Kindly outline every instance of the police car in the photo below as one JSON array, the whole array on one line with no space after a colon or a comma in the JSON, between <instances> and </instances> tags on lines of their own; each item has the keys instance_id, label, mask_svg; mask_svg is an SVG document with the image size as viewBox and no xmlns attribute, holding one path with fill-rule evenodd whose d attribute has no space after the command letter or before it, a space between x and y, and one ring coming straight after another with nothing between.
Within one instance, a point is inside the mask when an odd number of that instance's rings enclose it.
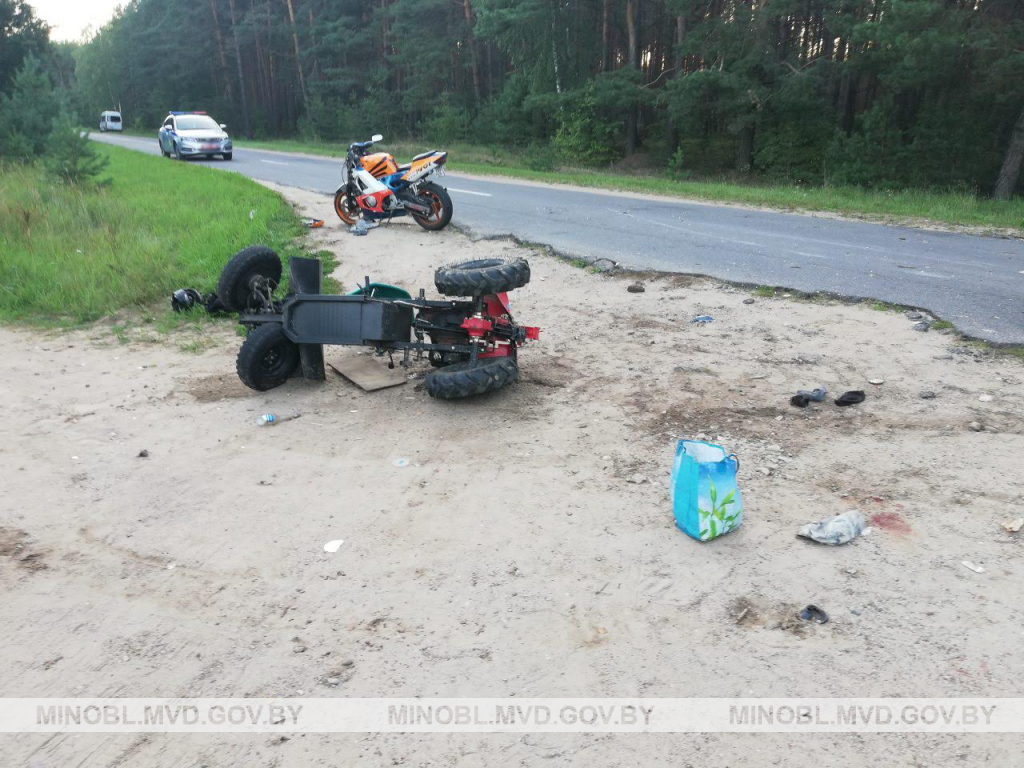
<instances>
[{"instance_id":1,"label":"police car","mask_svg":"<svg viewBox=\"0 0 1024 768\"><path fill-rule=\"evenodd\" d=\"M211 158L219 154L226 160L232 160L232 143L225 130L226 126L215 121L204 112L193 112L171 111L167 116L158 133L158 140L163 156L183 160L189 157L204 157Z\"/></svg>"}]
</instances>

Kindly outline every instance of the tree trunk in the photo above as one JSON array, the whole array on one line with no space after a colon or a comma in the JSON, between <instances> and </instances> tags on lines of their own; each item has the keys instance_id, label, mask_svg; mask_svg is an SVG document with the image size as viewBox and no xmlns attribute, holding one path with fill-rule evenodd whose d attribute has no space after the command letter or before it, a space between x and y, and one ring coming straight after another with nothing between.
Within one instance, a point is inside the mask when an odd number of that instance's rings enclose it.
<instances>
[{"instance_id":1,"label":"tree trunk","mask_svg":"<svg viewBox=\"0 0 1024 768\"><path fill-rule=\"evenodd\" d=\"M627 66L639 67L638 27L637 20L637 0L627 0L626 9L627 41ZM636 152L637 144L637 110L636 106L630 106L627 118L626 133L625 154L629 156Z\"/></svg>"},{"instance_id":2,"label":"tree trunk","mask_svg":"<svg viewBox=\"0 0 1024 768\"><path fill-rule=\"evenodd\" d=\"M303 103L305 109L308 115L309 107L309 97L307 92L299 42L292 0L286 0L286 4L288 12L291 29L298 76Z\"/></svg>"},{"instance_id":3,"label":"tree trunk","mask_svg":"<svg viewBox=\"0 0 1024 768\"><path fill-rule=\"evenodd\" d=\"M604 0L603 6L602 27L602 48L601 71L606 72L610 69L611 61L610 38L610 12L611 0Z\"/></svg>"},{"instance_id":4,"label":"tree trunk","mask_svg":"<svg viewBox=\"0 0 1024 768\"><path fill-rule=\"evenodd\" d=\"M995 187L993 197L997 200L1009 200L1015 191L1024 159L1024 108L1021 113L1014 127L1003 163Z\"/></svg>"},{"instance_id":5,"label":"tree trunk","mask_svg":"<svg viewBox=\"0 0 1024 768\"><path fill-rule=\"evenodd\" d=\"M562 90L562 86L555 40L555 27L552 22L551 31L551 49L556 89L556 93L561 94Z\"/></svg>"},{"instance_id":6,"label":"tree trunk","mask_svg":"<svg viewBox=\"0 0 1024 768\"><path fill-rule=\"evenodd\" d=\"M227 59L222 36L220 28L218 15L216 9L216 0L209 0L210 8L213 20L213 25L218 54L221 70L221 76L224 82L226 99L233 102L232 93L231 80L228 68Z\"/></svg>"},{"instance_id":7,"label":"tree trunk","mask_svg":"<svg viewBox=\"0 0 1024 768\"><path fill-rule=\"evenodd\" d=\"M672 60L675 71L671 77L682 77L685 64L685 55L679 50L682 42L686 35L686 20L684 16L678 16L675 18L674 41L674 54ZM674 151L678 147L679 139L679 128L675 120L669 119L668 141L670 149Z\"/></svg>"},{"instance_id":8,"label":"tree trunk","mask_svg":"<svg viewBox=\"0 0 1024 768\"><path fill-rule=\"evenodd\" d=\"M463 10L466 27L466 39L470 54L471 73L476 104L479 105L482 99L481 79L479 70L478 57L473 31L474 23L470 0L463 0Z\"/></svg>"},{"instance_id":9,"label":"tree trunk","mask_svg":"<svg viewBox=\"0 0 1024 768\"><path fill-rule=\"evenodd\" d=\"M243 125L243 130L245 138L251 138L251 132L242 61L240 44L238 34L238 22L236 13L234 0L229 0L229 8L233 39L237 68L237 72L239 83L240 105L242 113Z\"/></svg>"},{"instance_id":10,"label":"tree trunk","mask_svg":"<svg viewBox=\"0 0 1024 768\"><path fill-rule=\"evenodd\" d=\"M752 163L754 140L755 129L753 124L748 124L741 129L738 137L738 141L736 159L736 170L742 172L746 172L750 170Z\"/></svg>"}]
</instances>

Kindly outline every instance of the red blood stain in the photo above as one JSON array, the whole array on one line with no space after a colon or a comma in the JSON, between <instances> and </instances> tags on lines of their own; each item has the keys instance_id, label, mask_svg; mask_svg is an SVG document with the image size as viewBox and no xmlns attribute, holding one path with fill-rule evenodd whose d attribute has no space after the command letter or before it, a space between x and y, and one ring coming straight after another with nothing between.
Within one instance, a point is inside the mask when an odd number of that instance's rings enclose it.
<instances>
[{"instance_id":1,"label":"red blood stain","mask_svg":"<svg viewBox=\"0 0 1024 768\"><path fill-rule=\"evenodd\" d=\"M912 533L912 529L906 520L901 516L894 512L881 512L874 515L869 519L872 525L899 535L908 535Z\"/></svg>"}]
</instances>

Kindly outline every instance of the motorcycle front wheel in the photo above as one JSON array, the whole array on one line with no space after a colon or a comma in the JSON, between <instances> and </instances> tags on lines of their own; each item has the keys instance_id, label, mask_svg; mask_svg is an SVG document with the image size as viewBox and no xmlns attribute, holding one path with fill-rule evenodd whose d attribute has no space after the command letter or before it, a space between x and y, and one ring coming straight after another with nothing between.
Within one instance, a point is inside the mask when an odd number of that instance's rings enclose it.
<instances>
[{"instance_id":1,"label":"motorcycle front wheel","mask_svg":"<svg viewBox=\"0 0 1024 768\"><path fill-rule=\"evenodd\" d=\"M422 228L429 231L440 231L448 225L453 215L453 206L450 196L445 188L435 183L431 182L422 186L419 191L419 196L430 202L432 212L424 217L413 213L413 217Z\"/></svg>"},{"instance_id":2,"label":"motorcycle front wheel","mask_svg":"<svg viewBox=\"0 0 1024 768\"><path fill-rule=\"evenodd\" d=\"M359 210L357 205L352 201L344 190L340 190L336 195L334 199L334 208L336 213L345 225L349 226L353 226L359 218Z\"/></svg>"}]
</instances>

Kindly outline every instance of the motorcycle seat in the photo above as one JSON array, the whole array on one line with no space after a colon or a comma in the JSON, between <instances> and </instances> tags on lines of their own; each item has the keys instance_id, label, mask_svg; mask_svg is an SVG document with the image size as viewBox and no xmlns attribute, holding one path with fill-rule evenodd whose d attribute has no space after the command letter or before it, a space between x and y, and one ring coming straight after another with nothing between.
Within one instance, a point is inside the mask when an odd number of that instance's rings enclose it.
<instances>
[{"instance_id":1,"label":"motorcycle seat","mask_svg":"<svg viewBox=\"0 0 1024 768\"><path fill-rule=\"evenodd\" d=\"M413 157L412 160L414 162L434 154L438 151L436 150L431 150L420 154Z\"/></svg>"}]
</instances>

